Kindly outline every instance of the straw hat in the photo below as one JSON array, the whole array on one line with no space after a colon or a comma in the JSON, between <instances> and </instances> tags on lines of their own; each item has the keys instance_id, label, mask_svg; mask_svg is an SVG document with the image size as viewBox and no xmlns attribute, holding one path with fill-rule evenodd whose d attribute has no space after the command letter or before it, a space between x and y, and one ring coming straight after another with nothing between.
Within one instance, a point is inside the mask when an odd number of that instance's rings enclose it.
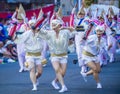
<instances>
[{"instance_id":1,"label":"straw hat","mask_svg":"<svg viewBox=\"0 0 120 94\"><path fill-rule=\"evenodd\" d=\"M82 6L78 12L78 15L83 14L81 15L85 15L85 13L84 6L83 8Z\"/></svg>"},{"instance_id":2,"label":"straw hat","mask_svg":"<svg viewBox=\"0 0 120 94\"><path fill-rule=\"evenodd\" d=\"M105 13L104 9L103 9L99 17L101 20L101 18L104 19L104 13Z\"/></svg>"},{"instance_id":3,"label":"straw hat","mask_svg":"<svg viewBox=\"0 0 120 94\"><path fill-rule=\"evenodd\" d=\"M21 16L24 15L25 18L26 16L26 14L24 9L21 3L19 6L17 17L17 19L25 19Z\"/></svg>"},{"instance_id":4,"label":"straw hat","mask_svg":"<svg viewBox=\"0 0 120 94\"><path fill-rule=\"evenodd\" d=\"M57 14L58 17L62 18L63 14L62 16L62 8L60 6L59 8L56 14Z\"/></svg>"},{"instance_id":5,"label":"straw hat","mask_svg":"<svg viewBox=\"0 0 120 94\"><path fill-rule=\"evenodd\" d=\"M42 18L44 13L43 12L42 8L41 8L38 15L37 20Z\"/></svg>"}]
</instances>

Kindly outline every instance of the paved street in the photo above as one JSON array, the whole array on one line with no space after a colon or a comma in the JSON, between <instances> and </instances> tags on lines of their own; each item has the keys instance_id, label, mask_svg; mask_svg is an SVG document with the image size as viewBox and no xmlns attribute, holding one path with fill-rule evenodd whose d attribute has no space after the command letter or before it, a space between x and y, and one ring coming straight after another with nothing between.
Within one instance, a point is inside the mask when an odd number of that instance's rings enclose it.
<instances>
[{"instance_id":1,"label":"paved street","mask_svg":"<svg viewBox=\"0 0 120 94\"><path fill-rule=\"evenodd\" d=\"M65 76L65 81L66 85L68 88L68 92L63 93L66 94L120 94L120 61L118 60L114 63L109 64L106 66L102 67L102 70L100 76L103 87L102 89L98 89L96 88L96 84L93 78L93 76L88 76L87 78L88 82L86 84L83 79L79 72L80 70L77 63L76 65L72 63L72 60L77 57L76 56L75 54L70 54L69 56L67 72ZM50 61L47 66L44 68L43 69L43 74L39 80L40 82L40 84L38 88L38 91L31 91L32 87L32 84L29 77L29 72L25 72L21 73L18 72L19 68L19 67L18 63L0 64L0 94L59 94L57 90L54 90L52 86L51 85L51 81L54 79L55 75L52 67L50 63ZM117 58L119 58L118 55Z\"/></svg>"}]
</instances>

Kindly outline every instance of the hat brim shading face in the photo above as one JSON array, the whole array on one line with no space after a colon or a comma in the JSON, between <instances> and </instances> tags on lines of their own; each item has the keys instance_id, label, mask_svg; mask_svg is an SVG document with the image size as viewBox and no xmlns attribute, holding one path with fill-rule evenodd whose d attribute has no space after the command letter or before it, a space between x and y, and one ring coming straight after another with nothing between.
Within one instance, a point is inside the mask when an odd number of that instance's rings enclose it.
<instances>
[{"instance_id":1,"label":"hat brim shading face","mask_svg":"<svg viewBox=\"0 0 120 94\"><path fill-rule=\"evenodd\" d=\"M18 18L18 20L22 20L24 19Z\"/></svg>"},{"instance_id":2,"label":"hat brim shading face","mask_svg":"<svg viewBox=\"0 0 120 94\"><path fill-rule=\"evenodd\" d=\"M98 26L95 28L96 32L100 32L104 33L105 29L103 26Z\"/></svg>"},{"instance_id":3,"label":"hat brim shading face","mask_svg":"<svg viewBox=\"0 0 120 94\"><path fill-rule=\"evenodd\" d=\"M85 15L85 13L78 13L78 15Z\"/></svg>"},{"instance_id":4,"label":"hat brim shading face","mask_svg":"<svg viewBox=\"0 0 120 94\"><path fill-rule=\"evenodd\" d=\"M57 28L59 24L52 23L52 29L56 28L56 26Z\"/></svg>"},{"instance_id":5,"label":"hat brim shading face","mask_svg":"<svg viewBox=\"0 0 120 94\"><path fill-rule=\"evenodd\" d=\"M104 31L102 30L97 30L96 32L104 33Z\"/></svg>"}]
</instances>

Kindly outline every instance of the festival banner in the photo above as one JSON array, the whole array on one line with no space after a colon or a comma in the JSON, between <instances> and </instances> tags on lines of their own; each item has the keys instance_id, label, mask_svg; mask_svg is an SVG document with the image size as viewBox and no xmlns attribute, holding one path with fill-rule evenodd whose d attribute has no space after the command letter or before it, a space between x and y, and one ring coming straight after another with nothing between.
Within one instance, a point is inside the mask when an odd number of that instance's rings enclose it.
<instances>
[{"instance_id":1,"label":"festival banner","mask_svg":"<svg viewBox=\"0 0 120 94\"><path fill-rule=\"evenodd\" d=\"M35 15L38 16L40 9L39 7L39 9L35 9L31 10L33 9L29 10L26 10L26 16L29 20L33 15L33 14L37 14ZM50 12L50 15L52 15L54 10L54 5L52 4L50 5L49 5L42 7L43 12L45 13ZM11 17L13 13L11 12L0 12L0 18L10 18Z\"/></svg>"},{"instance_id":2,"label":"festival banner","mask_svg":"<svg viewBox=\"0 0 120 94\"><path fill-rule=\"evenodd\" d=\"M40 9L32 9L34 10L30 9L32 10L26 10L26 16L28 19L32 19L30 18L35 14L37 17L39 15ZM54 11L54 5L52 4L50 5L49 5L42 7L42 11L46 14L46 13L50 12L50 17L51 17ZM0 18L9 18L14 14L12 12L0 12ZM70 16L63 16L62 18L65 24L65 26L70 26Z\"/></svg>"}]
</instances>

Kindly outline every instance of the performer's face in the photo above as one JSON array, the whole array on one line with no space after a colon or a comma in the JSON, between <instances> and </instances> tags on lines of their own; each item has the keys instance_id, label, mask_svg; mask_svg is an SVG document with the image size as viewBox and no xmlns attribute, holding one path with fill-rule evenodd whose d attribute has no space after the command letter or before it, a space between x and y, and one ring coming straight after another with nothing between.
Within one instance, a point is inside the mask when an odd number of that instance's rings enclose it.
<instances>
[{"instance_id":1,"label":"performer's face","mask_svg":"<svg viewBox=\"0 0 120 94\"><path fill-rule=\"evenodd\" d=\"M78 18L84 18L85 14L78 14Z\"/></svg>"},{"instance_id":2,"label":"performer's face","mask_svg":"<svg viewBox=\"0 0 120 94\"><path fill-rule=\"evenodd\" d=\"M30 25L31 27L34 26L34 23L31 23Z\"/></svg>"},{"instance_id":3,"label":"performer's face","mask_svg":"<svg viewBox=\"0 0 120 94\"><path fill-rule=\"evenodd\" d=\"M98 19L102 22L104 22L104 19L102 18Z\"/></svg>"},{"instance_id":4,"label":"performer's face","mask_svg":"<svg viewBox=\"0 0 120 94\"><path fill-rule=\"evenodd\" d=\"M52 29L55 29L57 26L57 24L52 23Z\"/></svg>"},{"instance_id":5,"label":"performer's face","mask_svg":"<svg viewBox=\"0 0 120 94\"><path fill-rule=\"evenodd\" d=\"M52 27L52 29L55 30L59 29L61 26L61 24L54 24L53 22Z\"/></svg>"},{"instance_id":6,"label":"performer's face","mask_svg":"<svg viewBox=\"0 0 120 94\"><path fill-rule=\"evenodd\" d=\"M103 34L103 31L101 30L97 30L96 33L99 39Z\"/></svg>"},{"instance_id":7,"label":"performer's face","mask_svg":"<svg viewBox=\"0 0 120 94\"><path fill-rule=\"evenodd\" d=\"M112 22L112 18L107 19L111 22Z\"/></svg>"},{"instance_id":8,"label":"performer's face","mask_svg":"<svg viewBox=\"0 0 120 94\"><path fill-rule=\"evenodd\" d=\"M18 19L18 22L21 23L23 22L23 19Z\"/></svg>"}]
</instances>

